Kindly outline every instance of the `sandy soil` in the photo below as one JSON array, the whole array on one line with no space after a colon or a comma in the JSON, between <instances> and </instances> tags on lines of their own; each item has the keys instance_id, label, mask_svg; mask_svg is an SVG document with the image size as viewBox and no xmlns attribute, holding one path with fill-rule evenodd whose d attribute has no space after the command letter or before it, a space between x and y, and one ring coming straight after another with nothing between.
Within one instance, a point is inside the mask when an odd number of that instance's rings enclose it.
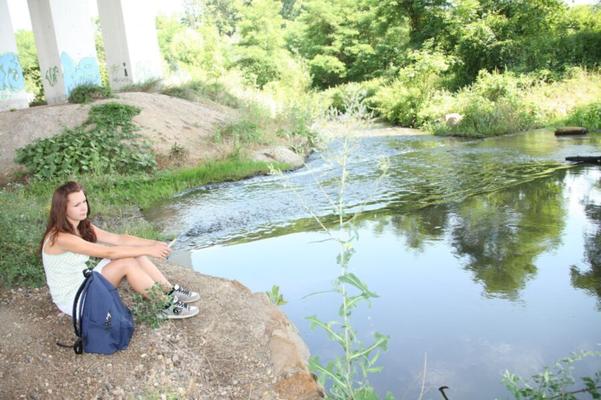
<instances>
[{"instance_id":1,"label":"sandy soil","mask_svg":"<svg viewBox=\"0 0 601 400\"><path fill-rule=\"evenodd\" d=\"M305 367L308 351L294 328L280 310L269 302L265 294L254 294L237 282L202 275L179 266L159 263L160 267L173 282L180 282L200 292L200 315L186 320L168 321L155 330L143 325L137 327L128 349L109 356L90 354L77 355L70 349L57 346L56 341L71 343L74 337L71 318L63 314L52 304L47 288L7 290L0 294L0 379L0 399L133 399L144 398L213 399L321 399L321 391ZM127 285L123 284L121 290L123 297L129 299Z\"/></svg>"}]
</instances>

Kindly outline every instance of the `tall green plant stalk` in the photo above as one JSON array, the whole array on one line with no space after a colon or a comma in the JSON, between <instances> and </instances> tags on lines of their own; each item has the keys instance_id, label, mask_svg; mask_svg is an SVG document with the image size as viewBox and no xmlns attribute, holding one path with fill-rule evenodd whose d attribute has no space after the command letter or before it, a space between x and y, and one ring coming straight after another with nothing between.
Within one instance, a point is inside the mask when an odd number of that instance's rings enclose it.
<instances>
[{"instance_id":1,"label":"tall green plant stalk","mask_svg":"<svg viewBox=\"0 0 601 400\"><path fill-rule=\"evenodd\" d=\"M368 374L378 372L382 369L375 366L381 351L386 350L388 337L376 332L371 343L363 344L359 339L352 323L352 311L361 304L377 297L359 277L350 271L349 264L354 252L354 242L359 238L353 226L358 213L348 216L345 210L345 194L349 176L348 169L349 156L352 152L349 139L344 139L342 153L335 160L340 170L339 186L336 193L336 199L332 199L318 182L315 182L328 200L337 216L337 225L335 229L327 227L298 192L292 188L304 209L313 217L322 229L339 247L337 262L339 266L339 273L333 283L333 291L340 296L339 320L322 321L315 315L308 317L312 327L317 327L323 330L342 351L342 355L326 364L321 363L318 357L311 357L309 364L310 369L318 374L321 384L329 388L328 398L337 399L377 399L376 395L368 380ZM378 185L387 172L388 164L387 160L380 164L382 174L375 184ZM358 209L362 210L369 199L365 199Z\"/></svg>"}]
</instances>

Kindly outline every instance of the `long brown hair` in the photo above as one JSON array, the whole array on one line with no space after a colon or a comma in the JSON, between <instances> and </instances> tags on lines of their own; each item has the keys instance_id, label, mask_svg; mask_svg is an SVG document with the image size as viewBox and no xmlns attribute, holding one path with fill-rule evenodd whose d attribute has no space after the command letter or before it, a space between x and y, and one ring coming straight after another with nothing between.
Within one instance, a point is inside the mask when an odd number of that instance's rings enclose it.
<instances>
[{"instance_id":1,"label":"long brown hair","mask_svg":"<svg viewBox=\"0 0 601 400\"><path fill-rule=\"evenodd\" d=\"M74 230L72 225L67 219L66 213L68 202L68 194L75 193L81 191L85 193L83 186L76 182L71 181L62 185L55 190L53 195L47 227L40 243L40 254L43 249L44 244L47 234L53 245L55 243L57 235L61 232L66 233L77 234ZM85 240L91 242L96 242L97 238L91 224L90 220L87 218L79 223L77 227L80 236ZM92 210L88 201L87 217L89 217Z\"/></svg>"}]
</instances>

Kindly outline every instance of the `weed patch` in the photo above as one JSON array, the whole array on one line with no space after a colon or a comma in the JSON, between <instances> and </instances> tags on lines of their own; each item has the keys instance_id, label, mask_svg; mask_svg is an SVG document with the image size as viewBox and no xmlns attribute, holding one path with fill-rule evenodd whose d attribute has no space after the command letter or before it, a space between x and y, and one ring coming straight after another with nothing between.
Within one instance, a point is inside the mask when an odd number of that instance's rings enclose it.
<instances>
[{"instance_id":1,"label":"weed patch","mask_svg":"<svg viewBox=\"0 0 601 400\"><path fill-rule=\"evenodd\" d=\"M136 128L131 119L140 112L139 108L117 103L108 103L94 106L90 110L88 119L82 126L72 129L67 129L59 135L36 141L31 144L17 150L15 161L27 167L28 171L34 178L43 179L58 177L64 177L75 174L98 173L120 173L142 171L153 171L156 167L156 161L148 145L134 140L139 136L135 134Z\"/></svg>"},{"instance_id":2,"label":"weed patch","mask_svg":"<svg viewBox=\"0 0 601 400\"><path fill-rule=\"evenodd\" d=\"M94 100L107 98L112 97L112 92L110 88L93 84L84 84L78 86L72 90L68 98L69 103L81 104L85 103L89 103Z\"/></svg>"}]
</instances>

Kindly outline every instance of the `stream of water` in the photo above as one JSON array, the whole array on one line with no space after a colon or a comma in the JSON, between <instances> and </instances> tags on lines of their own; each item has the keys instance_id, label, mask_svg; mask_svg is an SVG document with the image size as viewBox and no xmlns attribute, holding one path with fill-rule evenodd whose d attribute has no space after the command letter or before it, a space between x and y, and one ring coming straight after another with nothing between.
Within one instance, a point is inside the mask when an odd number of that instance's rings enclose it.
<instances>
[{"instance_id":1,"label":"stream of water","mask_svg":"<svg viewBox=\"0 0 601 400\"><path fill-rule=\"evenodd\" d=\"M425 399L441 399L436 388L446 384L451 399L511 398L500 381L505 369L527 376L576 350L601 350L601 170L595 166L571 166L563 161L566 156L599 154L601 135L556 138L551 131L540 131L483 140L464 140L418 135L370 137L353 140L348 150L348 181L344 196L347 213L361 212L356 221L358 237L350 267L379 297L353 314L353 322L362 340L368 341L374 332L390 335L389 348L379 361L384 370L370 378L379 393L391 392L399 399L416 399L425 381ZM310 330L306 317L313 314L326 321L336 318L339 302L334 294L306 295L329 289L339 270L336 260L338 248L316 224L312 215L320 217L329 228L336 225L332 201L337 197L341 168L337 162L346 144L335 140L325 150L312 154L304 168L290 173L196 188L150 210L146 217L178 236L176 259L203 273L236 279L255 291L265 291L278 284L288 302L282 309L295 324L311 351L325 361L336 355L336 348L323 332ZM582 374L601 369L600 359L585 361L577 372ZM389 173L381 179L379 165L383 158L388 159Z\"/></svg>"}]
</instances>

